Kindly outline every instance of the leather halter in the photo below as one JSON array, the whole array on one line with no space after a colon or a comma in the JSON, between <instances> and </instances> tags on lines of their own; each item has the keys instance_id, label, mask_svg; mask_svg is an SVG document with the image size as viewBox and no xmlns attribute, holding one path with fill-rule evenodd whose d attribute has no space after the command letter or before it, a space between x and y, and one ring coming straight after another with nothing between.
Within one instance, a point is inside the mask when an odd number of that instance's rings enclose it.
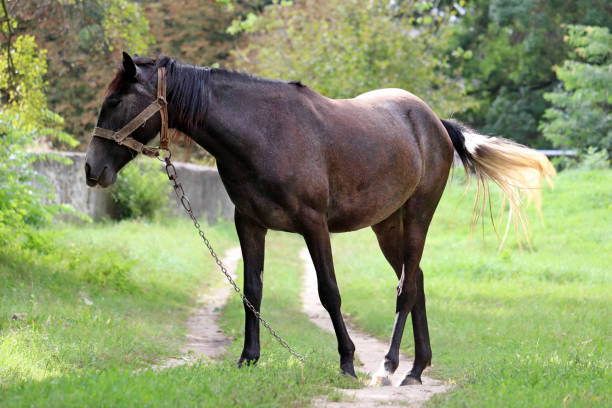
<instances>
[{"instance_id":1,"label":"leather halter","mask_svg":"<svg viewBox=\"0 0 612 408\"><path fill-rule=\"evenodd\" d=\"M125 146L139 153L152 157L158 157L161 149L168 151L169 146L168 131L168 118L166 94L166 79L164 67L159 67L157 74L157 99L118 131L113 131L99 127L95 127L92 135L114 141L120 145ZM160 141L159 148L147 146L133 138L129 136L141 126L145 124L147 120L159 111L161 118Z\"/></svg>"}]
</instances>

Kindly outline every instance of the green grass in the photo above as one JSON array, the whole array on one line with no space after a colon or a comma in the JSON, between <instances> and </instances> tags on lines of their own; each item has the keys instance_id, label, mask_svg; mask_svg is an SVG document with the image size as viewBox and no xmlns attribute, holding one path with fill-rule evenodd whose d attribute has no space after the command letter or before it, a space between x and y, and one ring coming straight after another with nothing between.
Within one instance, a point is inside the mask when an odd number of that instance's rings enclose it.
<instances>
[{"instance_id":1,"label":"green grass","mask_svg":"<svg viewBox=\"0 0 612 408\"><path fill-rule=\"evenodd\" d=\"M194 303L197 290L206 284L214 286L226 284L203 249L197 235L186 221L174 221L161 224L130 222L64 228L43 232L53 244L35 239L26 245L36 249L3 248L0 252L1 267L0 280L0 406L165 406L303 406L316 394L334 393L333 386L358 387L359 383L339 375L335 337L316 328L300 311L300 275L302 267L298 254L303 242L299 237L281 233L269 233L263 311L264 315L288 342L307 357L304 369L262 329L262 356L257 366L238 370L236 366L243 339L243 315L241 302L234 295L224 312L223 327L233 340L223 362L156 371L133 371L177 354L185 333L183 324ZM238 243L231 225L223 224L206 229L219 252ZM26 318L11 321L12 313L27 313Z\"/></svg>"},{"instance_id":2,"label":"green grass","mask_svg":"<svg viewBox=\"0 0 612 408\"><path fill-rule=\"evenodd\" d=\"M185 334L183 323L192 306L197 289L214 276L213 264L198 247L197 237L186 222L163 224L146 224L138 222L124 222L117 224L105 224L47 230L29 240L21 248L17 246L0 249L0 370L1 388L30 380L41 380L89 370L103 370L112 367L123 368L144 367L161 358L176 354ZM223 224L211 230L211 239L221 243L221 249L231 244L233 233L231 224ZM24 315L19 320L11 320L14 314Z\"/></svg>"},{"instance_id":3,"label":"green grass","mask_svg":"<svg viewBox=\"0 0 612 408\"><path fill-rule=\"evenodd\" d=\"M544 226L534 212L530 211L534 251L519 251L515 240L509 240L501 253L497 252L497 240L489 222L485 222L484 240L480 225L474 238L469 239L473 187L460 202L464 187L458 184L447 188L431 227L422 261L433 355L433 376L448 380L457 386L453 392L433 399L433 405L450 406L612 406L612 312L612 188L612 171L599 172L563 172L557 179L554 191L545 191L543 198ZM380 252L373 233L369 229L355 233L334 235L333 243L337 274L343 298L343 308L364 329L385 339L390 337L394 316L396 278ZM403 348L413 353L411 328L409 324L404 336ZM408 370L412 362L402 361L399 370Z\"/></svg>"},{"instance_id":4,"label":"green grass","mask_svg":"<svg viewBox=\"0 0 612 408\"><path fill-rule=\"evenodd\" d=\"M134 371L176 355L185 337L184 321L194 306L197 291L208 284L210 290L225 284L189 223L182 219L159 223L127 222L72 226L61 225L0 250L0 407L44 406L305 406L318 393L337 397L333 387L357 387L361 384L339 375L335 337L318 329L299 311L302 267L298 254L304 243L299 236L279 233L268 234L264 286L263 314L289 343L308 357L303 368L262 329L262 356L259 365L240 370L235 367L243 342L243 315L241 302L233 295L221 319L225 331L233 340L222 362L161 370ZM423 261L434 366L432 374L457 386L450 394L433 398L432 405L457 406L611 406L612 372L612 319L608 308L612 301L612 172L602 172L566 172L559 176L555 190L544 194L544 225L531 212L534 252L520 252L512 239L499 254L496 237L486 222L484 235L469 239L472 189L459 204L462 186L450 187L442 201L429 234ZM369 230L332 237L343 307L362 328L387 340L393 324L396 281ZM232 225L224 223L206 229L219 253L238 243ZM403 347L412 352L411 328L406 329ZM20 320L10 320L14 313L26 313ZM400 370L407 370L412 362L403 360Z\"/></svg>"}]
</instances>

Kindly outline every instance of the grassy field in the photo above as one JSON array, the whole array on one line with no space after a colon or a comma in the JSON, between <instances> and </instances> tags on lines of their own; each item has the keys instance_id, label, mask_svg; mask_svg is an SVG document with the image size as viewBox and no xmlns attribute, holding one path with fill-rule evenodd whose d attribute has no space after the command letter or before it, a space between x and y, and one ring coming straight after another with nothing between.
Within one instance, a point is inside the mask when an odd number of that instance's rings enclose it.
<instances>
[{"instance_id":1,"label":"grassy field","mask_svg":"<svg viewBox=\"0 0 612 408\"><path fill-rule=\"evenodd\" d=\"M193 307L198 289L225 284L187 221L173 220L159 223L127 222L72 226L60 225L17 246L0 249L0 407L42 406L305 406L317 394L338 395L332 387L359 387L359 383L339 376L335 338L312 325L300 311L300 275L302 267L298 254L304 243L299 236L270 232L267 243L263 314L291 345L308 356L304 369L262 329L262 357L258 366L239 370L234 367L243 341L243 305L233 296L223 314L223 328L233 340L222 362L156 371L138 370L177 354L185 334L183 323ZM433 375L457 385L452 393L433 399L432 406L611 406L612 372L612 318L609 311L612 292L612 172L566 172L559 176L554 192L544 193L544 225L531 213L534 252L520 252L512 239L499 254L495 235L485 223L484 240L480 233L469 239L472 190L460 201L463 186L448 188L430 231L423 262L434 361ZM371 231L334 235L333 240L338 278L343 298L343 310L366 330L387 340L393 324L395 279L380 253ZM206 228L218 252L238 244L232 225L225 223ZM410 327L404 335L404 347L413 352ZM412 362L404 361L399 370L407 370Z\"/></svg>"},{"instance_id":2,"label":"grassy field","mask_svg":"<svg viewBox=\"0 0 612 408\"><path fill-rule=\"evenodd\" d=\"M480 225L470 241L470 218L474 189L470 189L462 200L463 184L447 188L430 230L422 262L434 363L433 376L449 380L458 386L453 392L435 399L433 406L612 406L612 221L612 171L602 172L565 172L558 177L554 191L545 191L543 199L544 226L532 210L529 215L533 232L533 252L518 250L516 241L509 240L502 252L497 252L497 240L487 219L483 239ZM338 278L343 298L343 308L364 329L386 339L390 337L394 316L394 292L397 281L378 248L374 234L369 229L355 233L335 235L333 241ZM402 346L413 353L411 328L409 324ZM409 370L411 362L401 362L400 369Z\"/></svg>"},{"instance_id":3,"label":"grassy field","mask_svg":"<svg viewBox=\"0 0 612 408\"><path fill-rule=\"evenodd\" d=\"M312 396L325 393L335 395L334 386L355 387L359 384L338 374L335 338L313 326L299 311L299 276L301 265L298 255L302 242L299 237L270 233L263 313L292 345L309 356L304 369L266 334L262 333L262 357L258 367L238 370L235 365L241 349L243 320L241 303L234 297L226 310L223 322L228 334L234 339L223 362L168 369L158 373L150 370L134 371L177 354L185 333L183 324L201 287L225 284L210 258L203 252L199 238L188 223L176 220L160 224L129 222L63 228L45 231L42 239L35 239L23 248L4 248L0 250L0 406L13 407L28 406L228 406L303 406ZM220 251L238 244L231 224L224 223L208 229L211 240ZM22 315L18 320L10 320L15 313Z\"/></svg>"},{"instance_id":4,"label":"grassy field","mask_svg":"<svg viewBox=\"0 0 612 408\"><path fill-rule=\"evenodd\" d=\"M187 223L149 224L138 222L125 222L118 224L97 224L48 230L25 244L25 248L9 247L0 249L0 334L0 380L3 388L30 381L39 381L92 370L97 371L112 368L134 368L146 366L160 358L176 354L184 336L183 322L188 314L198 287L209 281L214 271L212 262L200 251L195 251L197 241ZM211 238L225 246L230 244L233 233L229 224L211 230ZM17 321L10 318L15 314L23 315Z\"/></svg>"}]
</instances>

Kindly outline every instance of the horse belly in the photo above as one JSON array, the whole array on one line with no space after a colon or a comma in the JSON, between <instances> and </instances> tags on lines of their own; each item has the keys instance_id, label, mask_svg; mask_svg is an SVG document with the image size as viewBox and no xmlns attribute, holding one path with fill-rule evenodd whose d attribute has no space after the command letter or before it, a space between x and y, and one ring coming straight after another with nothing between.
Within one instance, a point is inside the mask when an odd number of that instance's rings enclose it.
<instances>
[{"instance_id":1,"label":"horse belly","mask_svg":"<svg viewBox=\"0 0 612 408\"><path fill-rule=\"evenodd\" d=\"M418 181L410 177L381 177L379 182L366 187L361 183L353 184L354 188L331 194L328 210L328 225L330 232L346 232L361 229L378 223L387 218L405 203L417 186Z\"/></svg>"}]
</instances>

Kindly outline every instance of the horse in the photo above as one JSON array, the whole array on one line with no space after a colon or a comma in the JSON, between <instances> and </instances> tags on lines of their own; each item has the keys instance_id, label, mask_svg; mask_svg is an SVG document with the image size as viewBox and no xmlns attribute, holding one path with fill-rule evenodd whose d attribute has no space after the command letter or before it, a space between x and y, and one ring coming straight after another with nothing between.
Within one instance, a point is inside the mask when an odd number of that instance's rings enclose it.
<instances>
[{"instance_id":1,"label":"horse","mask_svg":"<svg viewBox=\"0 0 612 408\"><path fill-rule=\"evenodd\" d=\"M373 229L383 254L398 278L395 319L389 349L371 383L390 386L390 377L399 366L399 349L407 317L411 314L415 349L413 366L400 385L420 384L422 372L432 360L426 312L423 271L419 266L429 225L446 185L456 151L469 176L473 171L479 181L492 180L500 186L510 205L510 213L522 223L520 190L537 196L543 179L554 176L554 169L545 156L507 139L480 135L455 121L440 119L419 97L400 89L381 89L368 92L351 99L336 100L325 97L298 81L269 80L222 69L187 65L164 55L154 59L124 54L122 63L109 85L99 113L97 126L112 131L122 128L156 99L161 67L167 78L167 126L186 135L215 157L220 177L235 208L234 220L244 262L244 294L259 312L262 298L265 238L268 229L302 234L316 270L319 299L331 318L337 339L341 373L356 377L353 363L355 347L347 331L341 312L341 299L335 276L329 233L349 232L368 227ZM94 134L87 149L85 172L87 185L106 187L114 183L121 168L137 155L131 148ZM245 305L244 345L237 366L256 363L260 356L259 322L253 312ZM150 142L162 128L163 114L154 114L132 132L133 139L142 144Z\"/></svg>"}]
</instances>

